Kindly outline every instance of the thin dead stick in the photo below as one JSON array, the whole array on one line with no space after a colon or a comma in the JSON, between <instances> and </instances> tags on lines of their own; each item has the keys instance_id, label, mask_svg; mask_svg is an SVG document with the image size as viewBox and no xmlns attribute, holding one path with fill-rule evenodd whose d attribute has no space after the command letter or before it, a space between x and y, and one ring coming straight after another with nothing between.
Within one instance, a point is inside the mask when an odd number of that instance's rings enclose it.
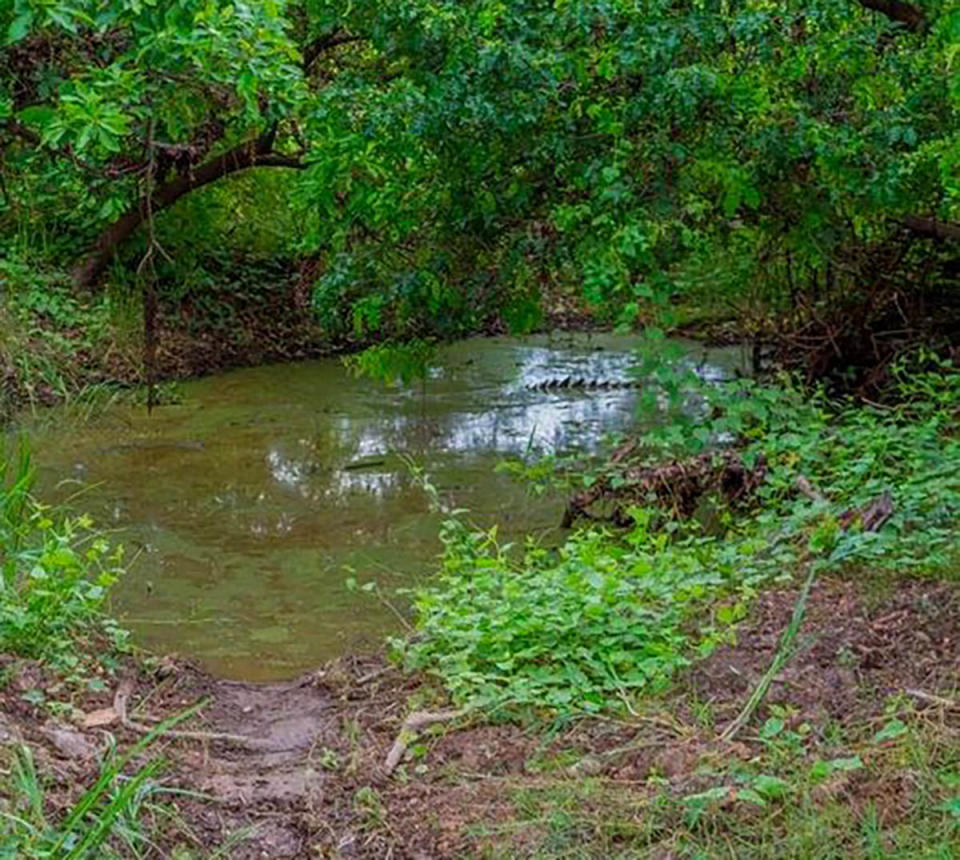
<instances>
[{"instance_id":1,"label":"thin dead stick","mask_svg":"<svg viewBox=\"0 0 960 860\"><path fill-rule=\"evenodd\" d=\"M159 732L159 736L170 738L192 740L229 742L252 749L263 749L264 745L262 740L245 736L225 733L198 731L178 730L171 729ZM133 683L127 679L119 685L114 697L113 708L123 726L133 731L143 734L149 734L156 731L156 727L147 725L130 719L127 712L127 702L133 690Z\"/></svg>"},{"instance_id":2,"label":"thin dead stick","mask_svg":"<svg viewBox=\"0 0 960 860\"><path fill-rule=\"evenodd\" d=\"M917 689L906 688L903 692L907 695L925 702L946 708L956 710L960 710L960 702L947 698Z\"/></svg>"},{"instance_id":3,"label":"thin dead stick","mask_svg":"<svg viewBox=\"0 0 960 860\"><path fill-rule=\"evenodd\" d=\"M415 632L415 628L399 609L380 592L379 587L375 591L375 595L378 601L390 611L394 614L406 631L411 634Z\"/></svg>"},{"instance_id":4,"label":"thin dead stick","mask_svg":"<svg viewBox=\"0 0 960 860\"><path fill-rule=\"evenodd\" d=\"M304 674L286 684L280 685L270 685L269 690L274 693L281 694L310 685L323 680L327 672L321 668ZM254 688L262 689L264 685L254 682L226 679L222 679L216 682L220 685L247 689Z\"/></svg>"},{"instance_id":5,"label":"thin dead stick","mask_svg":"<svg viewBox=\"0 0 960 860\"><path fill-rule=\"evenodd\" d=\"M816 489L805 476L799 475L794 482L794 486L800 493L813 501L821 503L827 502L825 496Z\"/></svg>"},{"instance_id":6,"label":"thin dead stick","mask_svg":"<svg viewBox=\"0 0 960 860\"><path fill-rule=\"evenodd\" d=\"M585 755L582 759L567 768L567 773L571 776L579 776L586 775L593 776L598 775L605 764L630 753L637 752L647 749L663 747L664 743L662 738L631 744L600 752Z\"/></svg>"},{"instance_id":7,"label":"thin dead stick","mask_svg":"<svg viewBox=\"0 0 960 860\"><path fill-rule=\"evenodd\" d=\"M817 568L814 558L808 562L808 572L800 593L795 603L791 620L784 633L770 666L760 681L741 712L720 736L720 741L729 741L739 732L752 716L765 697L773 680L790 658L792 646L801 626L810 592L816 578ZM859 509L845 512L839 518L841 528L845 531L854 522L861 522L865 531L877 532L894 513L892 497L889 491L885 491L881 496ZM799 475L795 482L796 489L808 497L819 502L828 502L826 498L813 487L805 477Z\"/></svg>"},{"instance_id":8,"label":"thin dead stick","mask_svg":"<svg viewBox=\"0 0 960 860\"><path fill-rule=\"evenodd\" d=\"M434 712L426 712L422 711L414 712L407 716L403 723L400 731L385 760L384 769L387 775L391 774L398 764L406 751L410 742L415 739L420 730L430 725L456 719L468 713L468 709L459 709Z\"/></svg>"},{"instance_id":9,"label":"thin dead stick","mask_svg":"<svg viewBox=\"0 0 960 860\"><path fill-rule=\"evenodd\" d=\"M362 686L388 673L393 670L393 666L386 666L371 671L361 676L356 679L356 684Z\"/></svg>"},{"instance_id":10,"label":"thin dead stick","mask_svg":"<svg viewBox=\"0 0 960 860\"><path fill-rule=\"evenodd\" d=\"M816 577L817 567L812 559L809 563L809 570L800 593L795 603L790 623L785 630L773 660L740 713L727 727L718 739L724 743L732 740L751 718L766 696L772 682L792 655L792 645L802 624L809 595Z\"/></svg>"}]
</instances>

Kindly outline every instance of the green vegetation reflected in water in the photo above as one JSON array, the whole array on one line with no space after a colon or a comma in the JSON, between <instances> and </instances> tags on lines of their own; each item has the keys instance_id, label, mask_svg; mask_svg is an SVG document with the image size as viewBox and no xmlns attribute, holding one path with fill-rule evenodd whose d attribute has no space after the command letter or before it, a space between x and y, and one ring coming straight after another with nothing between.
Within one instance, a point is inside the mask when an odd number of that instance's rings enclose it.
<instances>
[{"instance_id":1,"label":"green vegetation reflected in water","mask_svg":"<svg viewBox=\"0 0 960 860\"><path fill-rule=\"evenodd\" d=\"M55 411L44 416L32 433L42 495L64 498L84 486L78 506L115 528L137 558L117 592L117 609L140 643L153 650L192 656L218 675L255 680L291 677L331 656L378 643L399 624L389 609L345 588L348 564L362 581L376 578L387 590L430 574L438 550L437 523L403 461L408 455L424 466L443 496L455 505L471 509L479 523L499 522L502 533L550 532L559 522L563 499L531 499L507 477L493 472L500 457L529 450L587 450L632 420L637 393L628 390L537 392L528 388L549 377L628 378L633 340L607 335L477 339L444 349L434 373L422 389L400 390L349 377L338 360L253 368L185 384L183 404L159 408L149 418L142 408L111 408L93 422L74 427ZM704 351L690 344L689 356L709 373L728 373L740 360L739 350Z\"/></svg>"}]
</instances>

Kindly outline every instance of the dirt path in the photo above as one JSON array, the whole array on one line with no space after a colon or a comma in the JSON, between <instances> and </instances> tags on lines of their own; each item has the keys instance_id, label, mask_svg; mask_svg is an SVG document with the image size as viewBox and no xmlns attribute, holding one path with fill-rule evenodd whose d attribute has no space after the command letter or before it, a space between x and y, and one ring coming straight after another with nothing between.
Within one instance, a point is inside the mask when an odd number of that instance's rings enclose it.
<instances>
[{"instance_id":1,"label":"dirt path","mask_svg":"<svg viewBox=\"0 0 960 860\"><path fill-rule=\"evenodd\" d=\"M644 703L644 710L622 720L581 721L553 734L512 725L454 723L426 729L393 775L386 775L382 764L407 712L444 705L438 692L373 657L340 660L297 682L283 685L250 685L216 681L183 662L161 661L137 671L129 701L129 719L149 723L209 698L188 728L247 737L251 742L167 739L158 747L169 760L168 781L209 796L178 801L180 823L166 822L157 838L166 857L178 847L202 853L240 835L227 857L400 857L525 856L544 848L544 820L517 824L529 792L567 790L582 781L613 788L622 815L633 815L656 792L669 797L704 789L703 761L748 761L764 751L755 730L779 705L791 725L869 727L890 714L890 702L898 697L957 733L960 714L952 709L960 682L960 594L954 585L917 581L889 586L827 580L813 591L799 651L777 679L765 704L736 744L718 748L717 731L732 718L766 668L792 609L795 591L783 590L761 595L733 643L694 666L668 695ZM106 720L113 700L110 689L77 702L79 723L51 720L22 696L45 683L36 666L27 666L0 692L0 737L6 745L19 738L34 745L39 765L52 782L51 803L67 805L96 772L96 756L111 731L123 747L139 735L116 722L84 729L82 719L99 711ZM850 792L850 802L879 804L881 811L904 800L887 785L849 779L839 790ZM577 814L591 815L591 801L585 800Z\"/></svg>"}]
</instances>

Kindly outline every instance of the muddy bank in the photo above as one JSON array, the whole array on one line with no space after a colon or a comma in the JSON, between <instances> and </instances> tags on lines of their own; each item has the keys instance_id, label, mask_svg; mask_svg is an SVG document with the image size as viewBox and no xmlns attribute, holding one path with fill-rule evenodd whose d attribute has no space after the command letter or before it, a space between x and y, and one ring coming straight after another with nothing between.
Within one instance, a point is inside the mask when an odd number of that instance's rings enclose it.
<instances>
[{"instance_id":1,"label":"muddy bank","mask_svg":"<svg viewBox=\"0 0 960 860\"><path fill-rule=\"evenodd\" d=\"M50 684L36 666L7 664L0 704L3 743L28 742L51 786L48 803L64 808L96 777L98 756L111 733L123 749L138 740L144 727L206 699L185 730L204 733L192 738L166 737L151 750L169 760L165 781L206 796L176 800L180 822L156 819L157 857L179 850L209 850L241 835L227 857L408 857L523 856L545 850L543 822L524 818L524 797L589 782L597 803L614 804L625 826L639 821L654 796L665 803L708 788L718 763L750 762L767 748L756 730L771 713L787 714L787 727L810 726L810 758L850 755L836 740L872 734L890 716L934 722L955 737L960 725L956 696L960 680L960 591L952 584L912 581L889 585L826 580L813 591L798 653L782 672L750 727L732 743L718 744L717 733L736 714L767 667L792 610L796 591L780 590L761 595L732 643L693 667L668 694L642 703L642 710L621 719L579 721L563 727L496 725L472 717L434 725L411 743L399 767L389 776L383 765L409 711L444 707L443 695L423 679L407 677L378 657L345 657L289 684L256 685L216 681L188 664L169 659L128 666L119 675L128 684L127 727L116 712L116 678L103 692L74 697L74 718L54 720L23 697ZM879 781L858 770L831 782L823 801L879 810L881 821L900 814L910 799L910 763ZM625 842L622 847L672 857L670 832L645 829L641 842ZM902 778L902 791L891 791L892 781Z\"/></svg>"}]
</instances>

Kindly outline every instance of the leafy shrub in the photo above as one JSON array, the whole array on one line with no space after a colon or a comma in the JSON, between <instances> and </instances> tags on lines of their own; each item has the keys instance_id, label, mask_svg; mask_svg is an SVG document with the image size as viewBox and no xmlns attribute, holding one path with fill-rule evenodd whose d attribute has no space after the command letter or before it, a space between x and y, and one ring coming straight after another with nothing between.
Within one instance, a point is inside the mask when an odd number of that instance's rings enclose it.
<instances>
[{"instance_id":1,"label":"leafy shrub","mask_svg":"<svg viewBox=\"0 0 960 860\"><path fill-rule=\"evenodd\" d=\"M651 536L649 542L634 535L634 547L624 546L603 533L584 533L571 538L556 554L532 546L518 564L495 542L495 533L472 532L458 519L449 519L443 527L444 557L439 577L417 593L418 628L424 637L400 644L410 667L431 669L440 675L456 699L475 703L590 711L621 706L629 693L663 684L677 668L686 664L695 636L710 646L709 615L704 625L690 628L693 609L736 579L735 557L731 554L721 563L705 565L702 555L711 542L691 539L672 546Z\"/></svg>"},{"instance_id":2,"label":"leafy shrub","mask_svg":"<svg viewBox=\"0 0 960 860\"><path fill-rule=\"evenodd\" d=\"M117 648L126 642L126 633L103 614L108 593L121 571L122 547L114 548L94 530L89 517L59 514L34 499L30 493L34 477L29 457L24 449L12 468L9 462L2 464L3 483L0 487L0 550L2 557L0 584L0 650L6 653L47 660L64 669L75 669L99 651L94 646L77 648L77 640L92 640L106 635Z\"/></svg>"},{"instance_id":3,"label":"leafy shrub","mask_svg":"<svg viewBox=\"0 0 960 860\"><path fill-rule=\"evenodd\" d=\"M821 394L740 381L705 392L716 416L679 441L670 427L647 431L652 451L679 453L723 438L739 440L745 461L766 460L766 478L747 514L721 513L722 534L707 533L698 522L673 519L649 506L630 509L636 525L624 536L588 531L572 535L556 553L531 546L519 562L497 544L494 532L471 531L456 515L443 528L444 555L439 575L415 593L418 635L396 644L407 666L439 675L457 702L571 712L629 708L631 695L657 688L696 654L707 652L744 613L752 595L765 583L788 580L808 564L835 571L866 567L915 572L948 568L958 555L956 523L960 508L960 439L956 437L960 376L944 373L902 374L904 405L885 409L831 403ZM880 531L865 530L854 513L885 493L891 496L894 513ZM813 500L795 489L801 475L824 496Z\"/></svg>"}]
</instances>

